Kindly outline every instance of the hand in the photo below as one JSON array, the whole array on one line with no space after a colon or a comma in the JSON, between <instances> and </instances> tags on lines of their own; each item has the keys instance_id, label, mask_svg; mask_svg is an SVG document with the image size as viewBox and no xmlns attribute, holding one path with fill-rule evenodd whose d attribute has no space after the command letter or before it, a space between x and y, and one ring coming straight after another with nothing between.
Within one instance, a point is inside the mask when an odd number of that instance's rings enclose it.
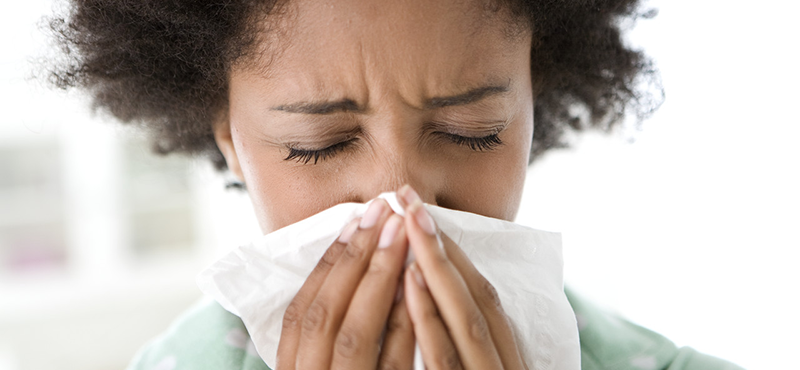
<instances>
[{"instance_id":1,"label":"hand","mask_svg":"<svg viewBox=\"0 0 800 370\"><path fill-rule=\"evenodd\" d=\"M307 369L371 369L380 368L411 369L414 352L414 336L404 300L395 300L406 257L408 245L403 218L395 214L383 199L376 199L363 217L350 223L321 259L289 306L284 316L277 358L276 370ZM381 336L386 327L386 332L381 346Z\"/></svg>"},{"instance_id":2,"label":"hand","mask_svg":"<svg viewBox=\"0 0 800 370\"><path fill-rule=\"evenodd\" d=\"M407 308L426 368L431 370L446 369L503 369L522 370L527 368L522 358L509 321L504 313L495 289L476 269L458 246L445 236L441 236L415 191L406 185L397 192L406 211L405 224L409 242L416 259L405 272L404 285Z\"/></svg>"}]
</instances>

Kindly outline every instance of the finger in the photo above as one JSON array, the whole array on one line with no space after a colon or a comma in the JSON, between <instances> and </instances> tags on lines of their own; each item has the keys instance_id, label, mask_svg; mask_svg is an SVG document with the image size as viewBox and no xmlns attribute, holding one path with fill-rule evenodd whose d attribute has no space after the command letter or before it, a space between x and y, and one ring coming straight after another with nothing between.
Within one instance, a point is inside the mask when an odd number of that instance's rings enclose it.
<instances>
[{"instance_id":1,"label":"finger","mask_svg":"<svg viewBox=\"0 0 800 370\"><path fill-rule=\"evenodd\" d=\"M407 184L406 184L397 190L397 199L398 203L403 210L404 208L404 210L410 205L402 195L407 193L409 189L410 189L414 190Z\"/></svg>"},{"instance_id":2,"label":"finger","mask_svg":"<svg viewBox=\"0 0 800 370\"><path fill-rule=\"evenodd\" d=\"M409 316L403 292L404 284L398 283L398 294L388 320L386 328L386 332L382 346L377 368L380 370L387 370L391 369L400 370L411 370L413 366L415 346L415 339L413 327L411 320Z\"/></svg>"},{"instance_id":3,"label":"finger","mask_svg":"<svg viewBox=\"0 0 800 370\"><path fill-rule=\"evenodd\" d=\"M415 336L420 348L426 369L439 370L463 369L460 353L455 346L428 290L423 276L415 262L410 265L405 274L405 290L409 315L413 325Z\"/></svg>"},{"instance_id":4,"label":"finger","mask_svg":"<svg viewBox=\"0 0 800 370\"><path fill-rule=\"evenodd\" d=\"M332 364L334 369L352 369L375 368L378 360L380 345L380 339L392 307L407 248L407 240L403 226L403 218L393 213L385 223L382 229L377 248L372 255L369 265L358 286L348 307L347 312L337 335L335 344Z\"/></svg>"},{"instance_id":5,"label":"finger","mask_svg":"<svg viewBox=\"0 0 800 370\"><path fill-rule=\"evenodd\" d=\"M296 357L296 369L307 369L328 368L331 362L332 350L337 333L348 306L373 254L383 224L392 212L385 200L377 199L371 205L360 221L359 227L328 274L304 315L298 347L300 351Z\"/></svg>"},{"instance_id":6,"label":"finger","mask_svg":"<svg viewBox=\"0 0 800 370\"><path fill-rule=\"evenodd\" d=\"M344 250L348 241L357 228L361 219L354 219L344 227L341 235L327 250L310 274L288 307L283 316L282 329L276 359L277 364L276 368L285 369L290 369L294 368L297 349L301 331L301 323L309 306L318 292L329 272Z\"/></svg>"},{"instance_id":7,"label":"finger","mask_svg":"<svg viewBox=\"0 0 800 370\"><path fill-rule=\"evenodd\" d=\"M502 308L501 302L496 290L490 283L475 267L461 248L445 235L441 234L445 252L464 280L471 294L487 321L493 341L495 344L502 362L505 369L524 370L525 366L508 317Z\"/></svg>"},{"instance_id":8,"label":"finger","mask_svg":"<svg viewBox=\"0 0 800 370\"><path fill-rule=\"evenodd\" d=\"M441 240L438 236L434 222L423 206L420 199L409 187L403 195L410 205L406 210L406 225L410 247L416 257L419 268L425 276L432 297L449 331L463 362L467 368L483 369L488 368L501 368L502 364L489 330L488 324L473 298L465 282L442 248Z\"/></svg>"}]
</instances>

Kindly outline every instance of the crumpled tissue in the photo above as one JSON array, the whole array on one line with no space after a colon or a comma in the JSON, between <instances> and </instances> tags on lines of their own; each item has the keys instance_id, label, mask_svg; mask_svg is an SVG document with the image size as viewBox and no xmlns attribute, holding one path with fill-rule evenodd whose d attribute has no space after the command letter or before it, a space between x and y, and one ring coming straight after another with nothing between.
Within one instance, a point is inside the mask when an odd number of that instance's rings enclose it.
<instances>
[{"instance_id":1,"label":"crumpled tissue","mask_svg":"<svg viewBox=\"0 0 800 370\"><path fill-rule=\"evenodd\" d=\"M580 349L576 319L563 290L563 265L560 234L536 230L510 222L425 204L427 209L441 231L461 247L478 270L495 287L501 303L513 326L523 357L530 369L580 370ZM229 311L242 319L259 354L267 365L274 368L284 312L320 258L350 220L362 216L369 204L346 203L335 206L315 215L266 235L246 245L240 246L199 274L197 280L200 289ZM403 214L394 193L381 194L398 214ZM420 370L421 361L417 357L414 367Z\"/></svg>"}]
</instances>

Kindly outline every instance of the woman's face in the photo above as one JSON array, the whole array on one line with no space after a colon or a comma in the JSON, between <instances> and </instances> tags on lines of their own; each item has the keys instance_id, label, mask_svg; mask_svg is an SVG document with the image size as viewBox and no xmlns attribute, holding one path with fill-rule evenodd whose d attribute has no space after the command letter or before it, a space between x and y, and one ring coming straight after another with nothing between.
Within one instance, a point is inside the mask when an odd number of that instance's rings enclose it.
<instances>
[{"instance_id":1,"label":"woman's face","mask_svg":"<svg viewBox=\"0 0 800 370\"><path fill-rule=\"evenodd\" d=\"M254 62L234 68L230 74L228 117L215 126L215 136L232 172L246 183L263 232L270 232L342 202L364 202L409 183L427 203L512 221L517 213L528 161L533 128L533 103L530 66L531 37L528 31L513 36L506 16L476 1L382 0L349 0L330 2L301 0L291 2L281 20L266 36L262 56Z\"/></svg>"}]
</instances>

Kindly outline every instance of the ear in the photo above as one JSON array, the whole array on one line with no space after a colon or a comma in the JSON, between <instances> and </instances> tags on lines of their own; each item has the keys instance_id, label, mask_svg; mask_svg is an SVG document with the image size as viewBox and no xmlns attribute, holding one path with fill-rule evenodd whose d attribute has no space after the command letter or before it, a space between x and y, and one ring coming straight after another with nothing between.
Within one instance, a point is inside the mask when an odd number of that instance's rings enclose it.
<instances>
[{"instance_id":1,"label":"ear","mask_svg":"<svg viewBox=\"0 0 800 370\"><path fill-rule=\"evenodd\" d=\"M213 133L217 145L224 157L229 170L239 181L244 182L239 160L234 146L231 131L229 115L226 108L219 116L219 118L213 123Z\"/></svg>"}]
</instances>

